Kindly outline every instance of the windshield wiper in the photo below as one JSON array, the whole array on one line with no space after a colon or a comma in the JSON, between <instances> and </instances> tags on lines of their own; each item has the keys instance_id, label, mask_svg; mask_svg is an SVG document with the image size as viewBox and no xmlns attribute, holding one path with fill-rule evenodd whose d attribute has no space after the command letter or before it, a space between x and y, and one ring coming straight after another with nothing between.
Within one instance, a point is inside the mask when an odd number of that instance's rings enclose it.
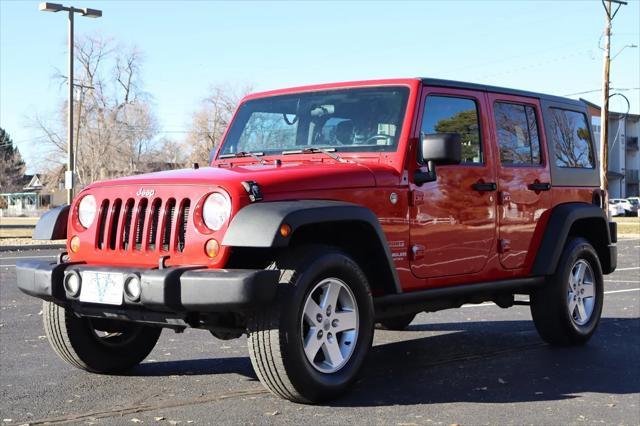
<instances>
[{"instance_id":1,"label":"windshield wiper","mask_svg":"<svg viewBox=\"0 0 640 426\"><path fill-rule=\"evenodd\" d=\"M345 160L335 153L337 149L333 148L325 148L309 147L304 149L283 151L281 155L302 154L322 153L339 162L345 162Z\"/></svg>"},{"instance_id":2,"label":"windshield wiper","mask_svg":"<svg viewBox=\"0 0 640 426\"><path fill-rule=\"evenodd\" d=\"M264 159L260 158L260 156L264 156L264 152L258 152L240 151L240 152L228 154L224 154L219 156L220 159L233 158L251 157L256 160L260 162L262 164L266 164L266 161Z\"/></svg>"}]
</instances>

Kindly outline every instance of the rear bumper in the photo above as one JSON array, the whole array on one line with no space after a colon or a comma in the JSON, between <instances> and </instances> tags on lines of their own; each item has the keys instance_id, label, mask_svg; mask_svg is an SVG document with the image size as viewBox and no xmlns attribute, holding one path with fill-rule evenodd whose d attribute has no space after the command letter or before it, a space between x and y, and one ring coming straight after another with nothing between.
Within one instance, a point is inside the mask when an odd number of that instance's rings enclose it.
<instances>
[{"instance_id":1,"label":"rear bumper","mask_svg":"<svg viewBox=\"0 0 640 426\"><path fill-rule=\"evenodd\" d=\"M61 304L98 308L102 311L142 310L179 313L192 312L234 312L252 310L272 303L275 297L279 275L278 270L214 270L196 266L153 269L120 268L105 266L92 266L84 264L63 263L59 264L39 261L22 261L17 263L16 268L18 286L21 291L29 295ZM65 275L74 271L80 272L90 270L140 275L142 291L139 301L133 302L124 297L122 306L108 305L85 304L65 292L63 282Z\"/></svg>"}]
</instances>

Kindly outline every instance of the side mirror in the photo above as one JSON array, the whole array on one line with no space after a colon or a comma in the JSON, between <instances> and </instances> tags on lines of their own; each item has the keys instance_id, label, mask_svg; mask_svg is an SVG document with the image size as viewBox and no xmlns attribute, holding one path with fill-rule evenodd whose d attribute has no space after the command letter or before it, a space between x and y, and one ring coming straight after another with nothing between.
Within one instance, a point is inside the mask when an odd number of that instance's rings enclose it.
<instances>
[{"instance_id":1,"label":"side mirror","mask_svg":"<svg viewBox=\"0 0 640 426\"><path fill-rule=\"evenodd\" d=\"M459 133L439 133L435 134L430 134L422 135L418 155L418 161L422 163L428 163L430 161L437 165L444 165L459 164L461 161L461 139Z\"/></svg>"},{"instance_id":2,"label":"side mirror","mask_svg":"<svg viewBox=\"0 0 640 426\"><path fill-rule=\"evenodd\" d=\"M459 164L461 161L461 141L459 133L438 133L434 134L421 135L420 144L418 148L418 162L422 164L426 164L428 168L427 173L419 169L415 171L414 180L417 185L421 185L427 182L431 182L436 180L436 176L435 165L448 165Z\"/></svg>"}]
</instances>

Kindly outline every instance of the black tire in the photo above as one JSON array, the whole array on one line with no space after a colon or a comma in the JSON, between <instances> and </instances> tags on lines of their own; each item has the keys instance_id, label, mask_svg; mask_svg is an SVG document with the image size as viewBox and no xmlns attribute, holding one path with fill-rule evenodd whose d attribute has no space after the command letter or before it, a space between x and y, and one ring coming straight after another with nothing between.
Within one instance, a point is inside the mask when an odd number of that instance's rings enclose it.
<instances>
[{"instance_id":1,"label":"black tire","mask_svg":"<svg viewBox=\"0 0 640 426\"><path fill-rule=\"evenodd\" d=\"M411 314L407 314L400 316L392 317L383 319L379 321L376 325L378 329L386 330L390 330L401 331L406 329L415 318L417 314L413 313Z\"/></svg>"},{"instance_id":2,"label":"black tire","mask_svg":"<svg viewBox=\"0 0 640 426\"><path fill-rule=\"evenodd\" d=\"M374 311L370 289L365 275L355 262L348 255L327 246L306 246L284 254L271 266L281 270L280 285L276 304L255 313L249 320L249 333L248 344L251 361L257 375L264 386L276 395L295 402L312 403L333 399L344 393L356 379L372 343L373 333L373 315ZM328 373L318 370L321 360L315 367L305 354L303 337L314 333L304 322L304 310L308 300L312 299L322 284L332 280L345 284L338 293L347 294L357 307L350 312L355 314L357 335L354 347L349 349L350 355L344 357L344 364L336 371ZM331 319L344 312L338 312L338 302L335 302L333 317L327 315L314 330L318 330L318 342L324 326L332 327ZM320 358L324 358L324 350L329 348L320 343L316 352ZM334 330L336 342L340 341L338 328ZM328 340L333 329L324 328ZM319 301L320 312L324 312L323 301ZM348 340L347 345L353 344Z\"/></svg>"},{"instance_id":3,"label":"black tire","mask_svg":"<svg viewBox=\"0 0 640 426\"><path fill-rule=\"evenodd\" d=\"M151 352L158 340L162 330L161 328L114 320L92 319L76 316L73 312L53 303L44 301L43 306L43 319L45 332L50 344L59 357L76 368L96 373L115 373L125 371L139 364ZM100 333L106 333L101 338Z\"/></svg>"},{"instance_id":4,"label":"black tire","mask_svg":"<svg viewBox=\"0 0 640 426\"><path fill-rule=\"evenodd\" d=\"M531 312L536 328L543 340L553 345L563 346L584 344L591 338L599 323L602 310L604 292L602 270L597 254L589 242L582 238L573 238L567 242L559 261L555 274L549 277L544 286L531 294ZM590 279L583 278L584 284L580 283L572 277L578 275L580 266L585 268L585 274L589 273L589 268L592 275ZM592 281L591 288L586 294L592 294L595 300L589 301L584 292L589 286L586 281ZM579 302L572 309L571 300L575 304L576 296ZM570 288L573 284L575 280L578 287L574 290ZM582 312L578 307L582 300ZM588 268L583 266L588 263ZM589 315L583 314L590 311Z\"/></svg>"}]
</instances>

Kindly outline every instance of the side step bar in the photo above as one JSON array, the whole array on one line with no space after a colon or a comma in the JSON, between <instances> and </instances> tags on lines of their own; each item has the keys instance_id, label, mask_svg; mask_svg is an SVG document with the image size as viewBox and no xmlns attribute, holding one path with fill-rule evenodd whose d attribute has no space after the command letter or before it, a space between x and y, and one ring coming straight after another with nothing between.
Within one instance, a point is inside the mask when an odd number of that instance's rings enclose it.
<instances>
[{"instance_id":1,"label":"side step bar","mask_svg":"<svg viewBox=\"0 0 640 426\"><path fill-rule=\"evenodd\" d=\"M511 295L519 293L529 293L532 288L543 285L545 281L544 277L528 277L523 278L450 286L390 295L374 298L374 303L376 319L380 319L393 316L424 311L431 312L446 309L459 307L466 303L480 303L497 299L497 304L503 306L504 295ZM511 305L524 303L512 300Z\"/></svg>"}]
</instances>

